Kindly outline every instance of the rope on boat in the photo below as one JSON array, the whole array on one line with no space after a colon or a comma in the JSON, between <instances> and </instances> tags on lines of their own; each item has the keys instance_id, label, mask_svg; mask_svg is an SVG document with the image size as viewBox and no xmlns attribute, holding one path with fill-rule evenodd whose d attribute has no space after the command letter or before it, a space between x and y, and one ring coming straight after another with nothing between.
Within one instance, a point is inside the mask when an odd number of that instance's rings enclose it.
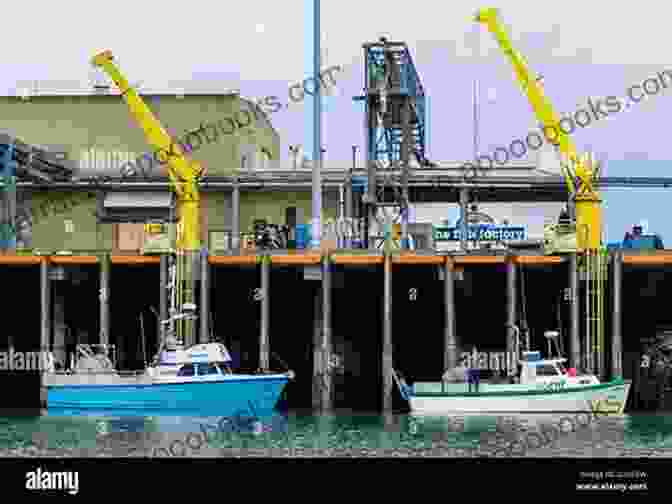
<instances>
[{"instance_id":1,"label":"rope on boat","mask_svg":"<svg viewBox=\"0 0 672 504\"><path fill-rule=\"evenodd\" d=\"M395 381L404 400L409 401L410 396L409 395L408 390L410 387L405 383L405 379L403 383L402 383L398 376L396 372L393 367L392 371L392 375Z\"/></svg>"}]
</instances>

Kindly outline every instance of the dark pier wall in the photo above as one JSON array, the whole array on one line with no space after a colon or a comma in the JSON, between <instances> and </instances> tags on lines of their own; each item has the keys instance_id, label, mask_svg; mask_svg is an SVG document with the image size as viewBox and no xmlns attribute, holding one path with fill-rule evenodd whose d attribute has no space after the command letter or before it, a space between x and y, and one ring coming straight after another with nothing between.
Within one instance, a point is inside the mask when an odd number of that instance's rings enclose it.
<instances>
[{"instance_id":1,"label":"dark pier wall","mask_svg":"<svg viewBox=\"0 0 672 504\"><path fill-rule=\"evenodd\" d=\"M443 282L440 271L442 267L437 265L398 265L393 267L392 278L392 336L394 369L401 372L403 376L416 381L434 381L444 373L444 329L445 319ZM404 408L406 405L394 386L393 393L393 409Z\"/></svg>"},{"instance_id":2,"label":"dark pier wall","mask_svg":"<svg viewBox=\"0 0 672 504\"><path fill-rule=\"evenodd\" d=\"M98 343L100 327L99 321L100 303L99 296L100 282L99 267L95 265L61 265L65 274L62 280L55 277L50 283L51 287L51 314L60 313L59 324L52 324L50 343L55 350L60 350L62 345L65 352L66 364L70 362L70 357L75 354L77 344L87 344ZM125 296L127 291L132 290L130 285L121 284L119 297ZM138 331L132 337L137 337ZM65 327L58 327L61 323Z\"/></svg>"},{"instance_id":3,"label":"dark pier wall","mask_svg":"<svg viewBox=\"0 0 672 504\"><path fill-rule=\"evenodd\" d=\"M138 370L143 369L143 358L140 316L142 316L144 325L146 358L151 360L158 347L158 319L151 309L153 307L158 313L160 308L160 272L158 266L150 265L115 265L111 266L110 281L110 344L116 345L118 369L127 370ZM98 318L99 309L96 307L92 309L92 316ZM97 292L93 291L90 296L97 298ZM98 337L93 343L99 341Z\"/></svg>"},{"instance_id":4,"label":"dark pier wall","mask_svg":"<svg viewBox=\"0 0 672 504\"><path fill-rule=\"evenodd\" d=\"M668 266L647 267L635 266L631 267L625 266L623 278L623 365L625 378L633 380L633 389L631 393L631 405L637 409L655 410L672 408L670 365L672 363L669 359L667 366L656 366L653 361L648 368L641 368L643 354L652 355L651 350L657 335L672 328L672 311L669 307L669 300L672 293L672 269Z\"/></svg>"},{"instance_id":5,"label":"dark pier wall","mask_svg":"<svg viewBox=\"0 0 672 504\"><path fill-rule=\"evenodd\" d=\"M340 282L332 291L332 329L335 351L342 353L343 373L334 375L334 407L338 409L349 409L361 411L379 411L382 407L381 390L382 386L383 280L383 266L347 266L333 265L332 269L334 277L340 277Z\"/></svg>"},{"instance_id":6,"label":"dark pier wall","mask_svg":"<svg viewBox=\"0 0 672 504\"><path fill-rule=\"evenodd\" d=\"M531 347L542 351L546 355L548 348L547 340L544 336L544 331L559 331L565 358L569 353L570 326L569 321L569 298L565 299L565 290L568 286L569 280L569 272L567 264L557 265L520 265L518 271L518 312L519 320L526 319L529 327ZM554 356L557 350L553 348Z\"/></svg>"},{"instance_id":7,"label":"dark pier wall","mask_svg":"<svg viewBox=\"0 0 672 504\"><path fill-rule=\"evenodd\" d=\"M270 365L273 370L283 370L283 362L296 373L296 378L288 383L278 408L283 409L310 409L312 405L314 344L315 338L315 321L321 319L321 305L316 306L322 283L318 280L305 280L303 267L277 267L273 266L270 275Z\"/></svg>"},{"instance_id":8,"label":"dark pier wall","mask_svg":"<svg viewBox=\"0 0 672 504\"><path fill-rule=\"evenodd\" d=\"M40 266L2 266L0 268L0 312L3 326L0 332L0 352L8 352L11 344L16 351L31 352L40 351ZM0 370L0 382L4 391L2 404L0 408L4 412L11 415L15 411L40 407L40 373L35 371L9 370Z\"/></svg>"},{"instance_id":9,"label":"dark pier wall","mask_svg":"<svg viewBox=\"0 0 672 504\"><path fill-rule=\"evenodd\" d=\"M266 264L212 264L210 270L211 337L227 344L243 373L257 370L264 353L260 340L268 333L270 369L283 370L286 363L296 374L281 400L281 408L302 409L315 405L315 386L320 386L315 341L324 333L321 279L306 279L303 265L280 263ZM515 275L510 276L510 265L503 262L487 264L467 261L453 266L457 351L503 352L507 344L506 324L510 317L508 279L515 279L515 322L528 321L532 347L547 352L544 330L560 330L564 355L570 355L569 261L515 265ZM330 339L337 366L331 372L332 407L364 411L379 410L383 407L384 269L381 263L364 266L360 264L330 264L331 302ZM411 381L437 381L444 370L449 333L446 329L446 285L443 278L449 267L417 263L391 265L391 315L392 365ZM634 380L630 408L667 409L672 396L671 355L663 368L641 371L642 358L658 335L668 329L672 335L672 312L667 305L672 284L672 268L667 265L632 265L632 260L623 265L621 296L622 365L624 378ZM158 323L151 306L160 312L160 269L158 264L114 265L110 265L110 343L117 345L120 369L141 369L143 361L139 314L144 314L146 358L150 358L157 349ZM63 264L65 279L53 274L60 266L52 264L48 295L51 324L45 325L50 346L64 345L71 352L75 344L100 342L101 264ZM15 350L39 351L42 309L40 265L0 265L4 330L0 336L0 350L8 348L11 336ZM613 261L604 291L605 365L608 376L618 355L614 350L614 306L615 282ZM580 281L579 339L584 346L585 320L584 280ZM264 319L262 270L270 271L267 296L268 317ZM395 386L392 390L394 410L401 404ZM29 402L32 394L16 394ZM27 372L13 374L26 381ZM196 285L196 299L199 304L200 286Z\"/></svg>"},{"instance_id":10,"label":"dark pier wall","mask_svg":"<svg viewBox=\"0 0 672 504\"><path fill-rule=\"evenodd\" d=\"M259 345L261 322L261 301L259 297L261 284L260 266L217 266L211 268L211 278L210 305L213 322L213 334L216 340L224 343L232 354L234 361L242 372L253 372L259 368Z\"/></svg>"},{"instance_id":11,"label":"dark pier wall","mask_svg":"<svg viewBox=\"0 0 672 504\"><path fill-rule=\"evenodd\" d=\"M470 352L474 346L481 352L502 352L506 350L506 323L507 317L506 294L506 272L505 265L475 265L461 268L456 275L455 286L456 330L459 352ZM439 377L435 376L434 381Z\"/></svg>"}]
</instances>

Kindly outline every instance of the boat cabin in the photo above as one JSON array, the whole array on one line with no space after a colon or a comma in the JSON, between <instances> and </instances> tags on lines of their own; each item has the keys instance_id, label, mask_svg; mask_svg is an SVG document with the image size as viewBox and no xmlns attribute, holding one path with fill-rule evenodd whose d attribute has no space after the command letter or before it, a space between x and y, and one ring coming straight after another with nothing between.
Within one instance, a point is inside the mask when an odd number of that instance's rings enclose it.
<instances>
[{"instance_id":1,"label":"boat cabin","mask_svg":"<svg viewBox=\"0 0 672 504\"><path fill-rule=\"evenodd\" d=\"M576 370L572 369L568 370L565 366L567 359L563 358L545 359L541 359L541 352L523 352L523 357L520 361L520 384L548 383L556 382L559 377L568 384L584 385L600 383L593 376L576 376Z\"/></svg>"},{"instance_id":2,"label":"boat cabin","mask_svg":"<svg viewBox=\"0 0 672 504\"><path fill-rule=\"evenodd\" d=\"M565 377L569 375L563 363L567 359L546 359L548 360L531 361L521 361L520 383L532 383L540 381L540 379L560 377Z\"/></svg>"},{"instance_id":3,"label":"boat cabin","mask_svg":"<svg viewBox=\"0 0 672 504\"><path fill-rule=\"evenodd\" d=\"M220 343L197 344L185 350L181 345L175 345L160 352L158 362L151 374L155 374L158 370L158 374L164 376L169 375L183 377L188 377L222 375L228 375L233 373L231 366L232 360L228 351L224 345Z\"/></svg>"}]
</instances>

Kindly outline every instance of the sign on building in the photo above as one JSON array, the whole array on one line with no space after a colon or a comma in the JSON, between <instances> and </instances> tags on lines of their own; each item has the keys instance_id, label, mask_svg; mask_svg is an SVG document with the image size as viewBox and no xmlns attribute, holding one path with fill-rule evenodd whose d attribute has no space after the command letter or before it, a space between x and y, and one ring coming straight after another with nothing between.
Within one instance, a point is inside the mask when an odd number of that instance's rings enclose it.
<instances>
[{"instance_id":1,"label":"sign on building","mask_svg":"<svg viewBox=\"0 0 672 504\"><path fill-rule=\"evenodd\" d=\"M466 239L469 241L488 241L492 242L526 240L527 238L527 232L525 227L501 226L483 224L481 225L472 225L468 227L468 233ZM461 240L462 230L458 227L440 226L434 226L433 231L434 242L457 241Z\"/></svg>"}]
</instances>

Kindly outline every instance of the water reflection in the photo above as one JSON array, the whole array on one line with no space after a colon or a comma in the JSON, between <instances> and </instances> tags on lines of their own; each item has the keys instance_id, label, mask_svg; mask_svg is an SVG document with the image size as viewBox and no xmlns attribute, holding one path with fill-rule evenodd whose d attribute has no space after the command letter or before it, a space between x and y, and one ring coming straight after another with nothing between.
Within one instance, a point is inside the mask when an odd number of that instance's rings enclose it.
<instances>
[{"instance_id":1,"label":"water reflection","mask_svg":"<svg viewBox=\"0 0 672 504\"><path fill-rule=\"evenodd\" d=\"M229 418L214 411L186 411L178 416L175 411L153 412L150 416L140 411L98 411L56 410L55 409L0 416L0 453L12 456L151 456L157 448L167 448L172 443L183 442L191 432L207 438L207 444L196 453L188 451L184 456L246 456L254 453L258 456L420 456L438 449L435 456L443 456L443 448L474 447L495 433L539 431L541 425L560 425L568 415L468 416L431 416L359 414L348 411L337 411L330 414L318 415L308 412L275 413L269 416L258 417L248 410ZM619 434L615 439L622 448L672 448L672 415L629 415L594 423L590 429L599 429L583 437L600 441L596 433L610 430Z\"/></svg>"}]
</instances>

